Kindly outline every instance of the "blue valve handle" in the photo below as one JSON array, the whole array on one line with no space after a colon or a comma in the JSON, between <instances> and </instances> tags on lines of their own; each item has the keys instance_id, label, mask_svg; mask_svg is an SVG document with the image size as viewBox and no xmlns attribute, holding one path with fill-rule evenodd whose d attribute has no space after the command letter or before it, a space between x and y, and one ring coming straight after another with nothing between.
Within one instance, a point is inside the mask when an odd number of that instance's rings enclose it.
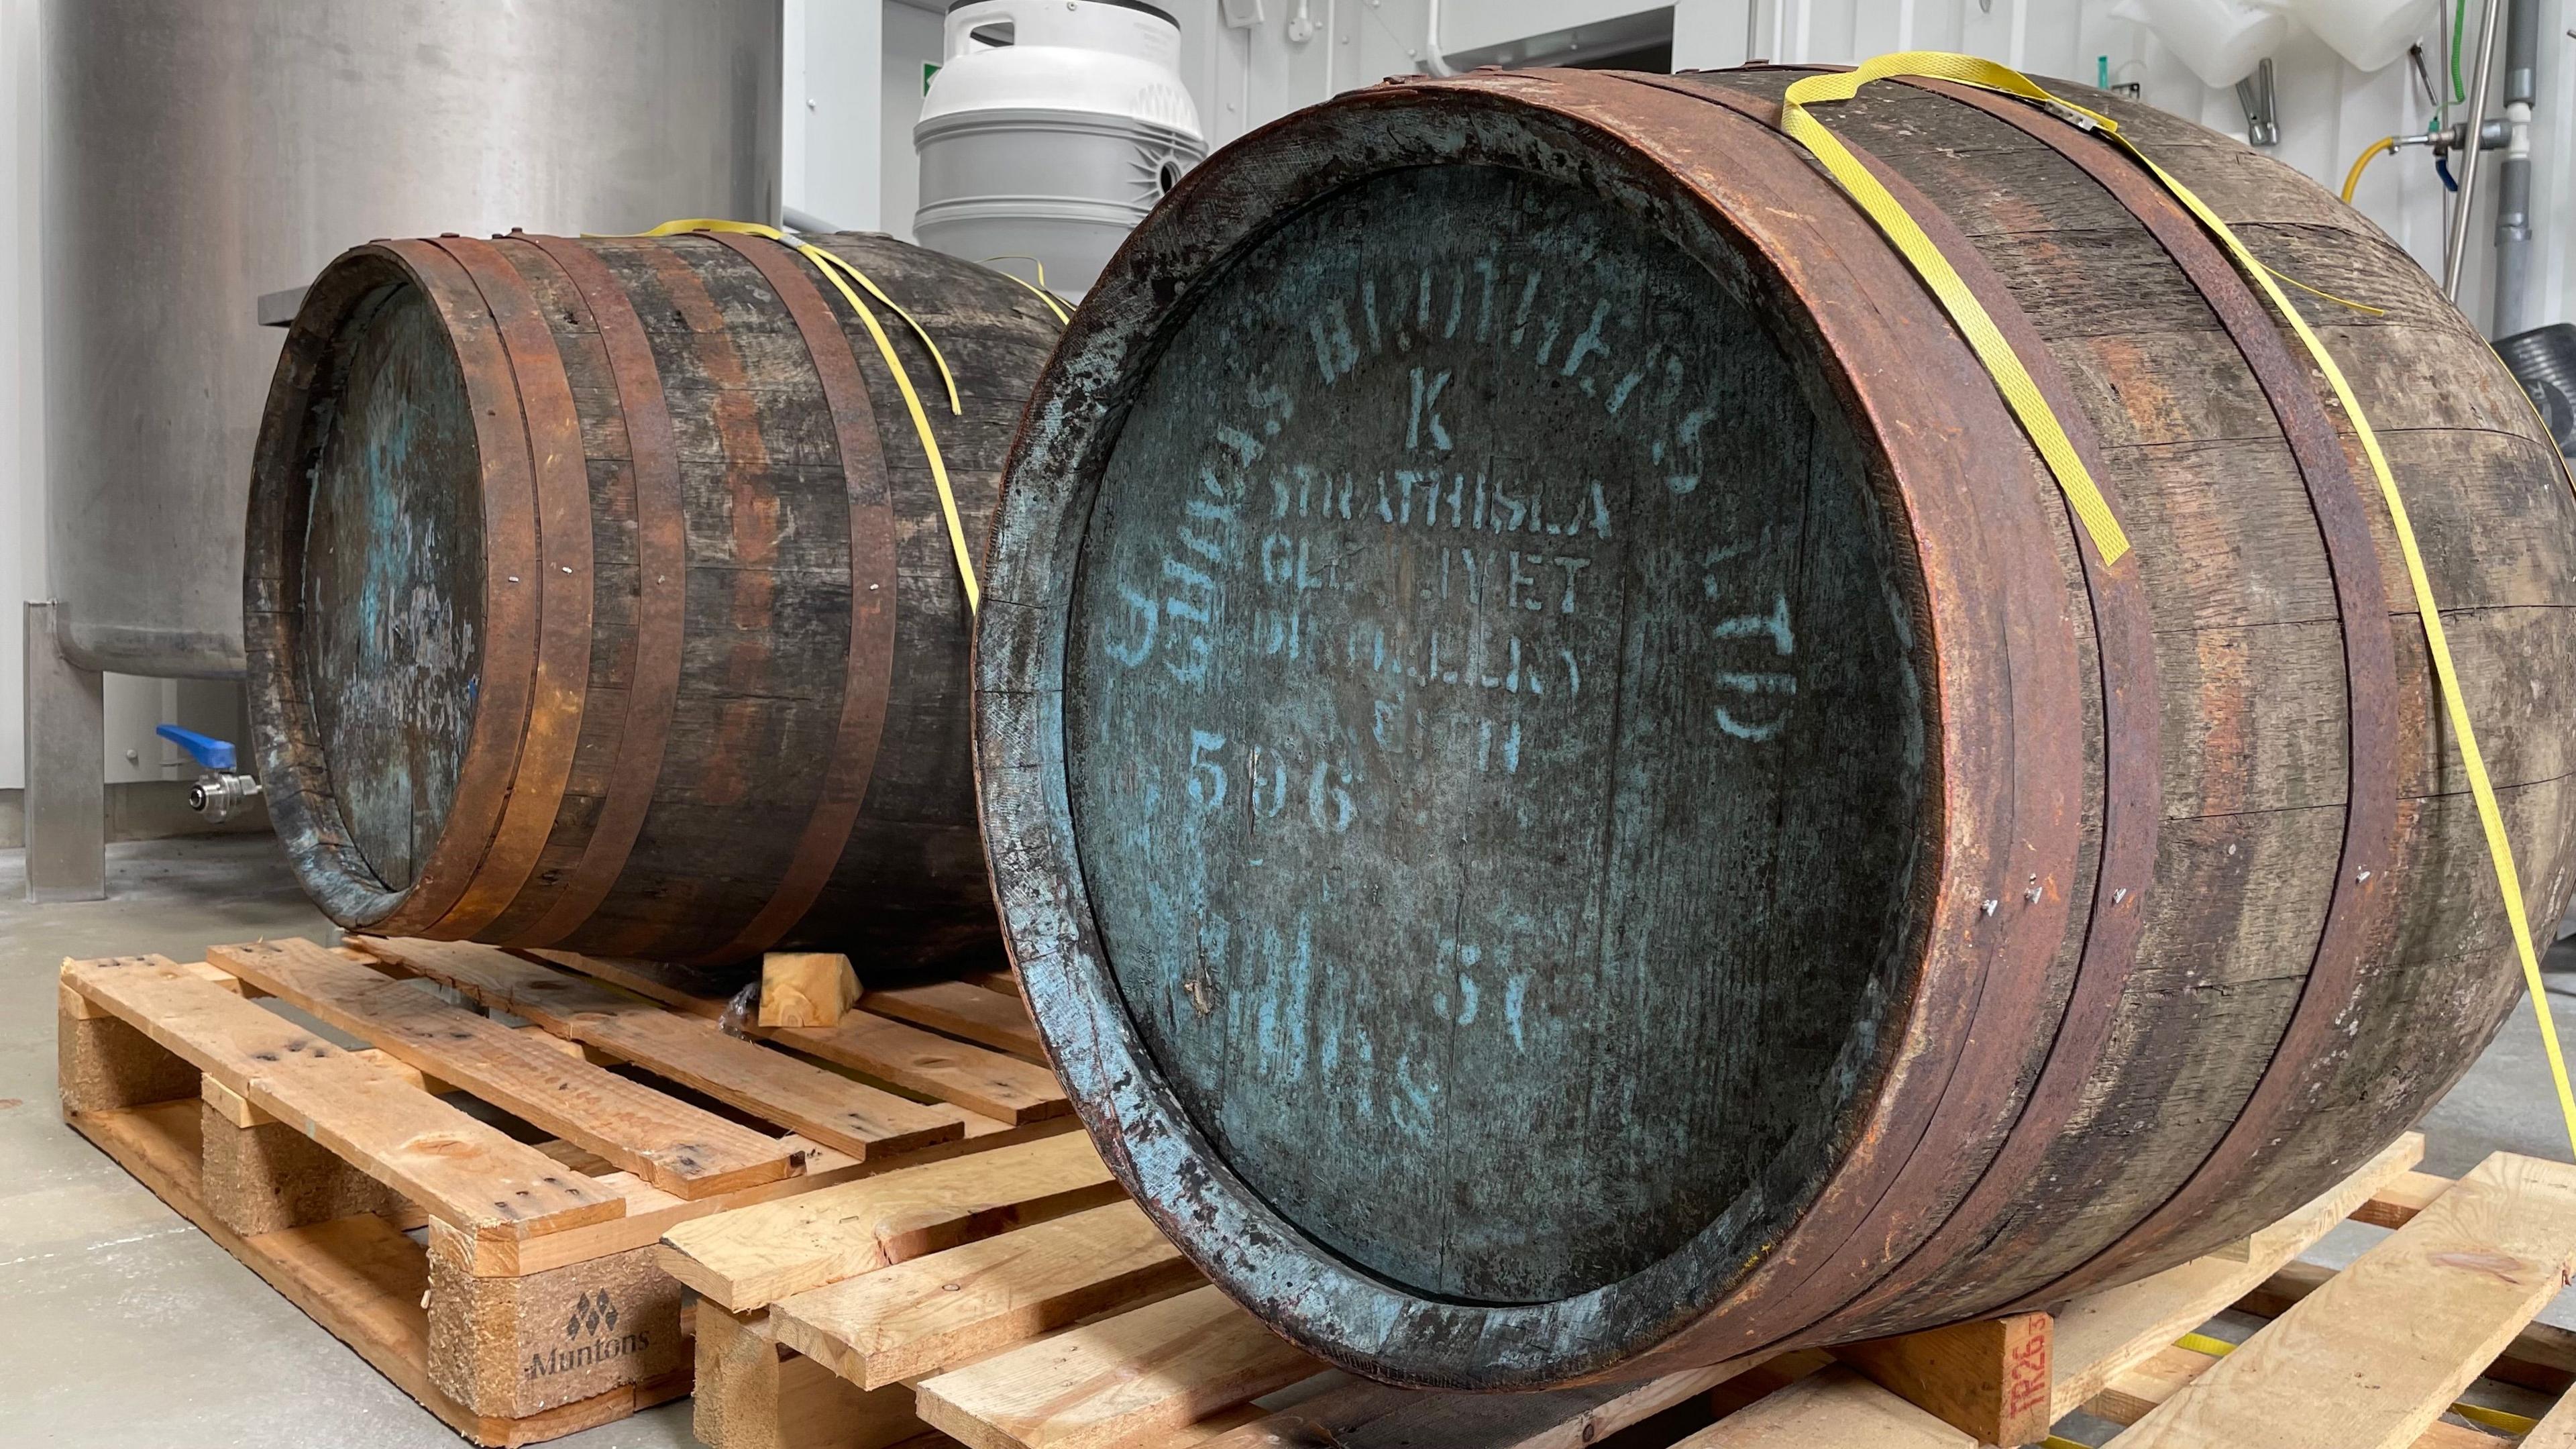
<instances>
[{"instance_id":1,"label":"blue valve handle","mask_svg":"<svg viewBox=\"0 0 2576 1449\"><path fill-rule=\"evenodd\" d=\"M232 742L214 738L170 723L157 725L156 734L179 745L203 768L216 771L232 771L237 765L236 747Z\"/></svg>"}]
</instances>

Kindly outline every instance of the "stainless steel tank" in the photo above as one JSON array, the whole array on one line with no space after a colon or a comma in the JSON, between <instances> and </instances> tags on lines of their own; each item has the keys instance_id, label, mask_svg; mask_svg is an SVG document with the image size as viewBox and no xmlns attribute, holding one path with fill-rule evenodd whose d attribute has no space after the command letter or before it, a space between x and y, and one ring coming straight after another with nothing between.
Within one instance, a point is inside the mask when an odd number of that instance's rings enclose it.
<instances>
[{"instance_id":1,"label":"stainless steel tank","mask_svg":"<svg viewBox=\"0 0 2576 1449\"><path fill-rule=\"evenodd\" d=\"M377 237L508 230L627 232L682 215L774 220L778 201L780 0L53 0L46 5L45 320L50 576L65 654L84 667L158 676L237 676L242 669L241 558L250 451L283 333L256 325L260 296L301 286L345 247Z\"/></svg>"}]
</instances>

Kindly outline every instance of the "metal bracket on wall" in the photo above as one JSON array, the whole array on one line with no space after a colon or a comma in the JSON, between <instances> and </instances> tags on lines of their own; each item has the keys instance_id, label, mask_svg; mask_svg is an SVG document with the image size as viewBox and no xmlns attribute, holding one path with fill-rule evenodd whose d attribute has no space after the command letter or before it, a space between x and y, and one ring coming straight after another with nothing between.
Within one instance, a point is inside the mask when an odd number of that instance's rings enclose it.
<instances>
[{"instance_id":1,"label":"metal bracket on wall","mask_svg":"<svg viewBox=\"0 0 2576 1449\"><path fill-rule=\"evenodd\" d=\"M24 668L25 859L27 899L38 902L104 900L106 812L103 676L65 660L57 642L54 602L30 602L25 605Z\"/></svg>"},{"instance_id":2,"label":"metal bracket on wall","mask_svg":"<svg viewBox=\"0 0 2576 1449\"><path fill-rule=\"evenodd\" d=\"M2248 143L2256 147L2271 147L2279 145L2280 137L2276 109L2274 61L2267 57L2260 61L2253 75L2236 81L2235 92L2246 119Z\"/></svg>"}]
</instances>

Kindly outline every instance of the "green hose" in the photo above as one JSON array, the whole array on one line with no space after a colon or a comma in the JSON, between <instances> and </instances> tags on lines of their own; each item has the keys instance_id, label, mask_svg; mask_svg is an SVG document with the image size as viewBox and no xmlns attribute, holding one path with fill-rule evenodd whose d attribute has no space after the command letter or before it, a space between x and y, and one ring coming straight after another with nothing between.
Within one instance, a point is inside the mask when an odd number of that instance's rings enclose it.
<instances>
[{"instance_id":1,"label":"green hose","mask_svg":"<svg viewBox=\"0 0 2576 1449\"><path fill-rule=\"evenodd\" d=\"M2465 23L2467 0L2457 0L2451 31L2450 68L2454 102L2463 102L2467 99L2461 73L2461 45Z\"/></svg>"}]
</instances>

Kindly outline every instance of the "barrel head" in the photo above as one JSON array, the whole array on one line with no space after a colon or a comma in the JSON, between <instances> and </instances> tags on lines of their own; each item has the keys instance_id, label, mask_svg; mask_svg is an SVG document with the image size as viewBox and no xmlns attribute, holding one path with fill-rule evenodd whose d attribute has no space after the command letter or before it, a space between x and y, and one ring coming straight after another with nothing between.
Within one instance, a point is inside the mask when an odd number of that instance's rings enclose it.
<instances>
[{"instance_id":1,"label":"barrel head","mask_svg":"<svg viewBox=\"0 0 2576 1449\"><path fill-rule=\"evenodd\" d=\"M1924 783L1925 708L1902 582L1848 421L1790 362L1762 303L1593 190L1490 165L1381 172L1286 218L1203 283L1142 374L1084 534L1065 640L1064 755L1072 824L1107 966L1151 1060L1210 1147L1251 1190L1331 1253L1413 1293L1483 1304L1552 1302L1623 1280L1695 1242L1715 1260L1760 1254L1832 1159L1832 1129L1875 1065L1909 927Z\"/></svg>"},{"instance_id":2,"label":"barrel head","mask_svg":"<svg viewBox=\"0 0 2576 1449\"><path fill-rule=\"evenodd\" d=\"M303 627L298 660L346 830L367 866L389 891L407 888L447 822L473 723L481 658L484 590L483 489L474 420L453 344L428 300L413 285L393 282L354 308L318 390L309 513L301 543Z\"/></svg>"}]
</instances>

